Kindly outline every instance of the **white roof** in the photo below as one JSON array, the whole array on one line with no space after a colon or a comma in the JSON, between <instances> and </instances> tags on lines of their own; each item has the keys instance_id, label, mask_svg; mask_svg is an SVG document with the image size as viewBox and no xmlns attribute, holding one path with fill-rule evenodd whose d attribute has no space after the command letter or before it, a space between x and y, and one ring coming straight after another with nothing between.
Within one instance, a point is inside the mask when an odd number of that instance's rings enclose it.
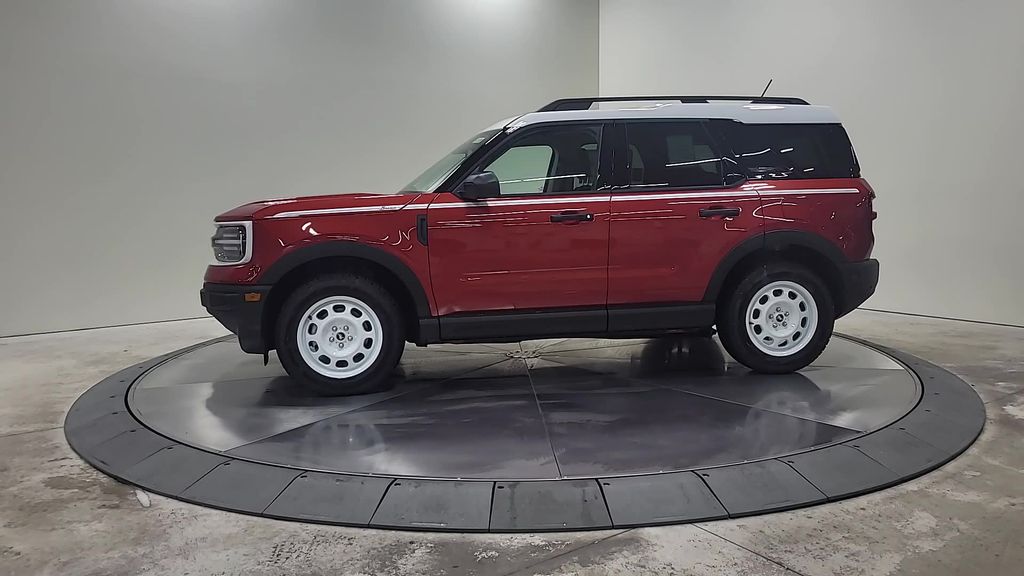
<instances>
[{"instance_id":1,"label":"white roof","mask_svg":"<svg viewBox=\"0 0 1024 576\"><path fill-rule=\"evenodd\" d=\"M840 123L837 115L828 106L808 105L737 103L669 103L631 108L555 111L529 113L509 120L505 127L511 130L525 126L540 123L574 120L646 119L648 118L671 119L697 118L733 119L745 123Z\"/></svg>"}]
</instances>

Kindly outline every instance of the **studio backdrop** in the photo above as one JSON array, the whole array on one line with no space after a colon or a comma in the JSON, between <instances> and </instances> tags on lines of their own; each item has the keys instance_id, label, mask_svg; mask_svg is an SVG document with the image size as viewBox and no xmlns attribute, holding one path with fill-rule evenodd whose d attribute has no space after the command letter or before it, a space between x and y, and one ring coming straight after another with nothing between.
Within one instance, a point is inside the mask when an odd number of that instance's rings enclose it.
<instances>
[{"instance_id":1,"label":"studio backdrop","mask_svg":"<svg viewBox=\"0 0 1024 576\"><path fill-rule=\"evenodd\" d=\"M1014 174L1024 122L1024 68L1023 4L1017 2L780 0L769 2L707 0L398 0L363 1L207 0L2 0L0 12L0 336L201 316L198 296L215 215L246 201L278 197L396 189L470 134L501 118L532 110L557 97L586 95L756 93L773 77L771 95L798 96L836 108L856 147L865 175L877 191L876 254L883 268L878 292L866 305L872 308L1024 325L1024 240L1017 224L1024 209L1024 192Z\"/></svg>"},{"instance_id":2,"label":"studio backdrop","mask_svg":"<svg viewBox=\"0 0 1024 576\"><path fill-rule=\"evenodd\" d=\"M772 95L799 97L835 108L852 139L866 179L876 191L875 254L882 266L877 294L864 305L869 308L1024 325L1024 238L1020 224L1024 208L1024 185L1013 173L1020 162L1024 117L1024 34L1019 33L1024 10L1023 2L966 2L958 0L845 1L839 0L775 0L764 2L732 0L601 0L601 93L697 93L758 94L772 77Z\"/></svg>"},{"instance_id":3,"label":"studio backdrop","mask_svg":"<svg viewBox=\"0 0 1024 576\"><path fill-rule=\"evenodd\" d=\"M202 316L198 293L206 264L213 258L209 243L214 215L248 201L289 196L396 190L472 134L499 120L567 94L592 94L598 91L598 2L590 0L333 0L311 1L269 0L1 0L0 5L0 223L0 335Z\"/></svg>"}]
</instances>

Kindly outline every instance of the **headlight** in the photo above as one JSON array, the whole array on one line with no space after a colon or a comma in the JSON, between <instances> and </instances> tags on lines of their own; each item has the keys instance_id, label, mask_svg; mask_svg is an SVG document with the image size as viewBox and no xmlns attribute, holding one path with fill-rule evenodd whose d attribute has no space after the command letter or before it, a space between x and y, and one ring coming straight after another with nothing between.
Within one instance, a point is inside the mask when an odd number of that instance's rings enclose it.
<instances>
[{"instance_id":1,"label":"headlight","mask_svg":"<svg viewBox=\"0 0 1024 576\"><path fill-rule=\"evenodd\" d=\"M247 263L251 257L252 247L252 222L225 222L216 224L216 230L211 239L211 243L214 253L214 265L233 265Z\"/></svg>"}]
</instances>

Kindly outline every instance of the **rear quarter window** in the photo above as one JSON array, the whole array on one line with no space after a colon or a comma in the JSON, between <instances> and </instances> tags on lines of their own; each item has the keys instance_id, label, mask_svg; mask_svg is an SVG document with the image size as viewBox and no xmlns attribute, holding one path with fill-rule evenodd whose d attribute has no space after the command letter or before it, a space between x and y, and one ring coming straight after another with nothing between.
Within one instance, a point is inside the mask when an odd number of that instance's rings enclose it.
<instances>
[{"instance_id":1,"label":"rear quarter window","mask_svg":"<svg viewBox=\"0 0 1024 576\"><path fill-rule=\"evenodd\" d=\"M752 179L859 178L860 172L849 138L840 124L746 124L730 121L716 123L720 134L731 147L737 161L747 172Z\"/></svg>"}]
</instances>

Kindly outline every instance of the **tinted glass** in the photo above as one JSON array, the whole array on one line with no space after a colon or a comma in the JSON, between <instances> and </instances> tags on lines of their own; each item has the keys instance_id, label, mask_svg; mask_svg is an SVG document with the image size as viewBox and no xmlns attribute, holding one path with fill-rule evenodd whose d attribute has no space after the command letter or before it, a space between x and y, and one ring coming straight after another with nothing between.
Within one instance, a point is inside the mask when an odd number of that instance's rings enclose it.
<instances>
[{"instance_id":1,"label":"tinted glass","mask_svg":"<svg viewBox=\"0 0 1024 576\"><path fill-rule=\"evenodd\" d=\"M627 158L630 187L671 188L710 186L718 186L723 184L721 158L715 151L707 132L699 122L644 122L626 125L626 135L629 151Z\"/></svg>"},{"instance_id":2,"label":"tinted glass","mask_svg":"<svg viewBox=\"0 0 1024 576\"><path fill-rule=\"evenodd\" d=\"M563 126L543 128L525 134L513 140L508 148L485 166L482 170L494 172L499 181L502 195L586 192L595 190L598 173L600 126Z\"/></svg>"},{"instance_id":3,"label":"tinted glass","mask_svg":"<svg viewBox=\"0 0 1024 576\"><path fill-rule=\"evenodd\" d=\"M489 165L486 170L493 172L498 178L502 194L526 194L543 192L554 154L554 149L546 145L525 145L512 147Z\"/></svg>"},{"instance_id":4,"label":"tinted glass","mask_svg":"<svg viewBox=\"0 0 1024 576\"><path fill-rule=\"evenodd\" d=\"M729 121L724 121L719 124L740 165L746 169L751 178L760 179L826 178L859 177L859 171L854 154L845 130L839 124L745 124Z\"/></svg>"},{"instance_id":5,"label":"tinted glass","mask_svg":"<svg viewBox=\"0 0 1024 576\"><path fill-rule=\"evenodd\" d=\"M442 158L407 185L401 190L419 192L433 191L458 168L465 159L495 136L500 131L496 130L489 130L478 134Z\"/></svg>"}]
</instances>

